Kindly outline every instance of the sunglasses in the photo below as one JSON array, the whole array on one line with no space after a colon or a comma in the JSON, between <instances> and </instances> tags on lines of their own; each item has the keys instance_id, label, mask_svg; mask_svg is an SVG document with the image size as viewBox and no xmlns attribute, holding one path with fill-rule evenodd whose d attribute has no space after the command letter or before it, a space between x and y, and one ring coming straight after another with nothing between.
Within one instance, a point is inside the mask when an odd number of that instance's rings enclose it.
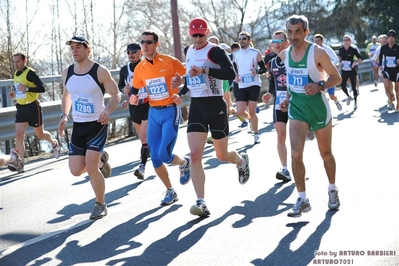
<instances>
[{"instance_id":1,"label":"sunglasses","mask_svg":"<svg viewBox=\"0 0 399 266\"><path fill-rule=\"evenodd\" d=\"M248 38L247 37L243 37L238 39L239 41L244 40L248 40Z\"/></svg>"},{"instance_id":2,"label":"sunglasses","mask_svg":"<svg viewBox=\"0 0 399 266\"><path fill-rule=\"evenodd\" d=\"M197 38L200 37L201 38L205 36L204 34L195 34L191 35L193 38Z\"/></svg>"},{"instance_id":3,"label":"sunglasses","mask_svg":"<svg viewBox=\"0 0 399 266\"><path fill-rule=\"evenodd\" d=\"M127 53L128 55L137 53L138 50L136 49L132 50L127 51Z\"/></svg>"},{"instance_id":4,"label":"sunglasses","mask_svg":"<svg viewBox=\"0 0 399 266\"><path fill-rule=\"evenodd\" d=\"M343 39L343 41L351 41L348 39Z\"/></svg>"},{"instance_id":5,"label":"sunglasses","mask_svg":"<svg viewBox=\"0 0 399 266\"><path fill-rule=\"evenodd\" d=\"M155 44L157 42L153 40L142 40L141 39L140 44L144 45L145 44L149 45L153 43Z\"/></svg>"},{"instance_id":6,"label":"sunglasses","mask_svg":"<svg viewBox=\"0 0 399 266\"><path fill-rule=\"evenodd\" d=\"M272 43L281 43L286 40L280 39L272 39Z\"/></svg>"}]
</instances>

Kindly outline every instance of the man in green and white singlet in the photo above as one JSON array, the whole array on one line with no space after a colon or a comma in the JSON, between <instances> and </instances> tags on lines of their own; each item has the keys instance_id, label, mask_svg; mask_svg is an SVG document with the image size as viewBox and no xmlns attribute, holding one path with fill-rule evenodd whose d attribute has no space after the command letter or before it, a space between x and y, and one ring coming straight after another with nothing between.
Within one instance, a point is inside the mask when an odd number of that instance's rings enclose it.
<instances>
[{"instance_id":1,"label":"man in green and white singlet","mask_svg":"<svg viewBox=\"0 0 399 266\"><path fill-rule=\"evenodd\" d=\"M305 16L293 15L287 19L286 25L290 46L278 55L284 62L287 72L287 83L288 95L286 99L280 103L281 110L288 112L288 116L290 120L289 127L291 146L292 168L296 186L299 195L296 203L288 215L290 217L300 217L302 213L310 211L311 207L308 198L306 197L305 182L305 167L303 161L303 154L306 137L308 130L314 130L317 139L319 150L321 155L329 182L328 192L329 198L328 205L329 209L338 209L340 205L337 188L335 184L335 178L336 166L334 157L331 150L332 128L332 118L328 101L323 91L327 88L335 86L341 82L341 77L336 67L332 64L329 56L325 50L319 46L304 39L309 34L308 20Z\"/></svg>"}]
</instances>

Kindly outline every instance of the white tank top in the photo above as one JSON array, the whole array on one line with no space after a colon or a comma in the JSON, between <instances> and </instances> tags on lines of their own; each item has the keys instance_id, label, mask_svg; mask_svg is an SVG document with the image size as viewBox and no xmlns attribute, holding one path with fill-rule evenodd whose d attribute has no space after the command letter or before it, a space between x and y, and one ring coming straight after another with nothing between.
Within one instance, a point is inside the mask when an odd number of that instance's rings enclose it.
<instances>
[{"instance_id":1,"label":"white tank top","mask_svg":"<svg viewBox=\"0 0 399 266\"><path fill-rule=\"evenodd\" d=\"M259 53L259 50L249 47L246 49L241 49L233 53L233 61L236 63L238 75L240 76L241 80L238 84L239 89L246 88L252 86L261 86L261 81L259 73L252 77L251 69L258 69L258 62L257 58Z\"/></svg>"},{"instance_id":2,"label":"white tank top","mask_svg":"<svg viewBox=\"0 0 399 266\"><path fill-rule=\"evenodd\" d=\"M211 49L216 45L212 43L208 42L203 48L197 49L191 44L187 50L186 57L186 82L187 86L190 90L191 97L195 98L198 97L206 97L223 96L222 80L213 77L206 74L201 74L197 76L190 78L189 72L192 66L199 66L203 68L220 68L220 66L209 59L208 54Z\"/></svg>"},{"instance_id":3,"label":"white tank top","mask_svg":"<svg viewBox=\"0 0 399 266\"><path fill-rule=\"evenodd\" d=\"M101 112L103 111L104 107L104 94L105 90L102 84L98 81L97 72L99 66L96 62L87 74L75 74L73 68L74 70L74 65L71 65L68 70L67 78L65 84L67 89L70 94L72 102L72 116L74 122L88 122L97 121Z\"/></svg>"}]
</instances>

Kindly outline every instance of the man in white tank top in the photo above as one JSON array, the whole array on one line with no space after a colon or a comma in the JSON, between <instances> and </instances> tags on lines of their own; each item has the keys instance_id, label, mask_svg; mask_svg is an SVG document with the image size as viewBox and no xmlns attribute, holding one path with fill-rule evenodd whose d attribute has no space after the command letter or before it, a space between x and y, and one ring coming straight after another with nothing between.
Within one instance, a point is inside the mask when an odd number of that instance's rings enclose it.
<instances>
[{"instance_id":1,"label":"man in white tank top","mask_svg":"<svg viewBox=\"0 0 399 266\"><path fill-rule=\"evenodd\" d=\"M73 36L67 43L75 60L74 64L64 69L62 73L62 79L64 86L64 90L61 107L62 113L58 131L61 136L64 136L64 132L68 119L69 113L72 108L72 116L74 121L69 152L69 164L70 172L75 176L79 176L87 172L90 178L90 182L95 194L96 202L92 213L89 219L98 219L107 215L107 206L105 202L105 184L104 175L110 175L111 170L108 161L108 154L104 152L104 148L107 137L107 126L110 120L110 114L119 104L121 97L116 83L110 74L109 70L90 59L91 49L87 40L84 36ZM104 106L104 93L111 95L107 106Z\"/></svg>"},{"instance_id":2,"label":"man in white tank top","mask_svg":"<svg viewBox=\"0 0 399 266\"><path fill-rule=\"evenodd\" d=\"M256 112L257 105L260 93L261 83L260 75L266 73L266 67L261 54L259 50L252 48L251 43L251 35L247 32L244 31L239 34L239 40L241 49L233 53L233 62L235 65L237 71L237 75L235 81L234 94L236 101L237 115L249 119L251 122L252 129L254 134L254 144L260 143L260 138L258 132L258 118ZM248 105L248 114L245 110Z\"/></svg>"}]
</instances>

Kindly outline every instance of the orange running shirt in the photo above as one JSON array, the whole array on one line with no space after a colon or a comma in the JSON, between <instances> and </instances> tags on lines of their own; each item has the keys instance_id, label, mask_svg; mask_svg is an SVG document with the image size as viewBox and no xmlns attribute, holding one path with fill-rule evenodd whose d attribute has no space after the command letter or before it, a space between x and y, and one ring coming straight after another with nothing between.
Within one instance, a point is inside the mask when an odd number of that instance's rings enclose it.
<instances>
[{"instance_id":1,"label":"orange running shirt","mask_svg":"<svg viewBox=\"0 0 399 266\"><path fill-rule=\"evenodd\" d=\"M171 83L173 77L177 74L184 76L186 72L185 66L176 58L166 55L157 53L152 64L146 59L142 60L135 68L134 75L132 82L132 86L135 88L140 88L145 87L148 95L150 106L164 106L174 104L174 102L171 96L174 94L178 93L178 88L172 88Z\"/></svg>"}]
</instances>

